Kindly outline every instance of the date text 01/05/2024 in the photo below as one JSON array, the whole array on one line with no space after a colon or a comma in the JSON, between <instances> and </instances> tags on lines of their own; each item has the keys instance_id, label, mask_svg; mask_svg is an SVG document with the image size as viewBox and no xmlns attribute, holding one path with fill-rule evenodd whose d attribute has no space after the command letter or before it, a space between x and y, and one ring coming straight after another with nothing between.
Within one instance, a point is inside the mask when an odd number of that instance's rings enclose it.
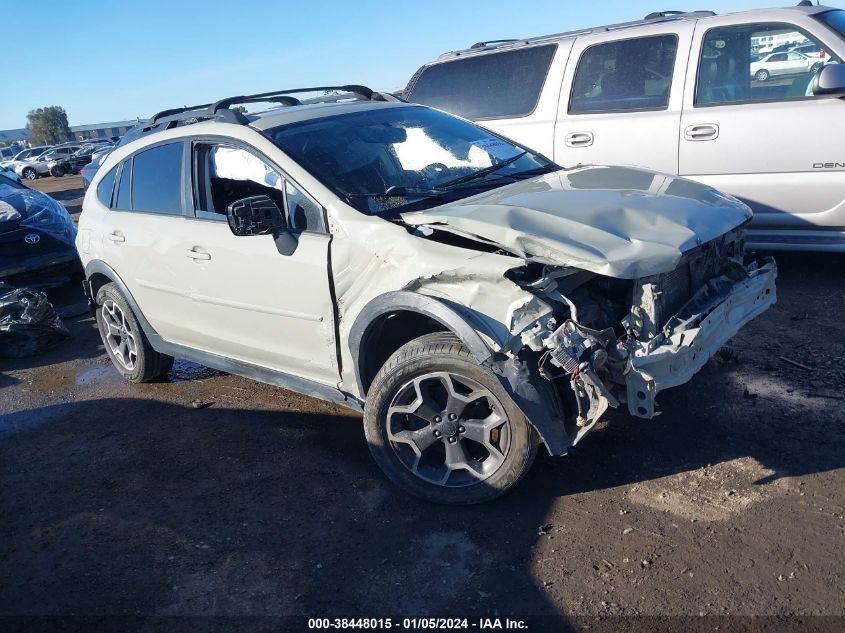
<instances>
[{"instance_id":1,"label":"date text 01/05/2024","mask_svg":"<svg viewBox=\"0 0 845 633\"><path fill-rule=\"evenodd\" d=\"M464 618L446 618L425 617L421 618L308 618L308 630L357 630L386 630L390 629L407 630L440 630L445 629L468 630L527 630L529 625L523 620L497 617L472 619Z\"/></svg>"}]
</instances>

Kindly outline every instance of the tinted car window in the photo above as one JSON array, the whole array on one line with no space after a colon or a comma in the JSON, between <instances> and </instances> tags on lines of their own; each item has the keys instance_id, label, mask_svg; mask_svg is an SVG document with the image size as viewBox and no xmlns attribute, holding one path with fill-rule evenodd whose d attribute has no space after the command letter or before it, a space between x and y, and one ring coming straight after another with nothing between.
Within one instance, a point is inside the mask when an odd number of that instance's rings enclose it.
<instances>
[{"instance_id":1,"label":"tinted car window","mask_svg":"<svg viewBox=\"0 0 845 633\"><path fill-rule=\"evenodd\" d=\"M117 167L113 167L103 178L98 185L97 190L97 195L100 202L106 207L110 207L111 205L112 195L114 187Z\"/></svg>"},{"instance_id":2,"label":"tinted car window","mask_svg":"<svg viewBox=\"0 0 845 633\"><path fill-rule=\"evenodd\" d=\"M763 101L775 101L811 97L813 76L823 65L842 61L818 41L797 27L784 23L758 23L713 28L705 34L700 55L695 102L697 106ZM803 55L792 52L772 52L779 47L795 48L800 46L807 52Z\"/></svg>"},{"instance_id":3,"label":"tinted car window","mask_svg":"<svg viewBox=\"0 0 845 633\"><path fill-rule=\"evenodd\" d=\"M138 153L133 157L132 190L132 209L138 211L171 214L180 214L182 206L181 180L183 143L178 142L158 146Z\"/></svg>"},{"instance_id":4,"label":"tinted car window","mask_svg":"<svg viewBox=\"0 0 845 633\"><path fill-rule=\"evenodd\" d=\"M586 49L579 60L569 105L569 113L590 113L666 109L668 103L678 41L676 35L663 35L597 44Z\"/></svg>"},{"instance_id":5,"label":"tinted car window","mask_svg":"<svg viewBox=\"0 0 845 633\"><path fill-rule=\"evenodd\" d=\"M845 37L845 10L832 10L813 16L822 22L842 36Z\"/></svg>"},{"instance_id":6,"label":"tinted car window","mask_svg":"<svg viewBox=\"0 0 845 633\"><path fill-rule=\"evenodd\" d=\"M131 209L130 198L131 164L131 159L124 162L121 172L115 204L114 208L123 209Z\"/></svg>"},{"instance_id":7,"label":"tinted car window","mask_svg":"<svg viewBox=\"0 0 845 633\"><path fill-rule=\"evenodd\" d=\"M407 97L409 101L429 105L471 119L525 116L531 113L535 108L557 45L547 45L497 53L481 55L433 65L424 69L408 88Z\"/></svg>"}]
</instances>

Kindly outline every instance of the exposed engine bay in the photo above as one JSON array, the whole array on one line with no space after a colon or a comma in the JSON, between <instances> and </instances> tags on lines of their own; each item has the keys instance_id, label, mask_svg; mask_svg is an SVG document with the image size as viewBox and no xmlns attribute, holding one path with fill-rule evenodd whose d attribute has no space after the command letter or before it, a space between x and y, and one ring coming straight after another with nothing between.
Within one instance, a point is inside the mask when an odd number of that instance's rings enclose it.
<instances>
[{"instance_id":1,"label":"exposed engine bay","mask_svg":"<svg viewBox=\"0 0 845 633\"><path fill-rule=\"evenodd\" d=\"M533 352L538 374L553 385L573 445L602 417L608 408L627 404L631 414L643 418L653 418L657 391L685 382L745 323L774 302L774 261L767 259L744 261L742 233L740 228L686 253L679 267L669 272L638 279L616 279L577 269L531 264L511 271L509 277L523 287L561 307L552 317L542 318L520 334L521 342ZM730 310L730 305L750 301L760 304L757 309ZM661 362L652 361L656 353Z\"/></svg>"}]
</instances>

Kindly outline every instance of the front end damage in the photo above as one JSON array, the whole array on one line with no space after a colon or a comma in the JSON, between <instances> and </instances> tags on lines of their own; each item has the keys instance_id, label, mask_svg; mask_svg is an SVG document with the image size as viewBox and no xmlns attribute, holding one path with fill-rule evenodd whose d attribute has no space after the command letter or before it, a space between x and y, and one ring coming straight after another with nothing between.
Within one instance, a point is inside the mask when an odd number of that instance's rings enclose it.
<instances>
[{"instance_id":1,"label":"front end damage","mask_svg":"<svg viewBox=\"0 0 845 633\"><path fill-rule=\"evenodd\" d=\"M668 272L637 279L615 279L577 269L531 264L510 271L509 278L553 307L553 314L544 313L515 334L507 354L499 354L493 368L507 381L516 402L543 434L538 416L553 417L564 427L566 440L545 443L553 454L562 454L591 430L607 409L626 405L632 415L647 419L654 416L658 392L688 382L719 349L747 323L775 303L776 263L770 258L745 259L741 227L684 254L678 267Z\"/></svg>"}]
</instances>

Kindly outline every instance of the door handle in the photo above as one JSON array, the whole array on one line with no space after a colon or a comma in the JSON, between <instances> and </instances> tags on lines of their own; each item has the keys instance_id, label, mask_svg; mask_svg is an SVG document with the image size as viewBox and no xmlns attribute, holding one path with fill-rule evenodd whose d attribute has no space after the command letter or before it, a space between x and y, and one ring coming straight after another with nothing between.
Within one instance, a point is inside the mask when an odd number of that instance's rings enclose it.
<instances>
[{"instance_id":1,"label":"door handle","mask_svg":"<svg viewBox=\"0 0 845 633\"><path fill-rule=\"evenodd\" d=\"M119 231L116 230L111 232L108 236L109 240L116 244L125 242L125 236Z\"/></svg>"},{"instance_id":2,"label":"door handle","mask_svg":"<svg viewBox=\"0 0 845 633\"><path fill-rule=\"evenodd\" d=\"M592 132L573 132L565 135L565 144L569 147L587 147L593 145L594 137Z\"/></svg>"},{"instance_id":3,"label":"door handle","mask_svg":"<svg viewBox=\"0 0 845 633\"><path fill-rule=\"evenodd\" d=\"M206 261L211 259L211 254L196 247L192 247L194 248L186 250L186 256L194 260L199 260Z\"/></svg>"},{"instance_id":4,"label":"door handle","mask_svg":"<svg viewBox=\"0 0 845 633\"><path fill-rule=\"evenodd\" d=\"M684 131L684 138L689 141L693 141L712 140L717 138L719 134L719 126L715 124L697 124L686 127Z\"/></svg>"}]
</instances>

